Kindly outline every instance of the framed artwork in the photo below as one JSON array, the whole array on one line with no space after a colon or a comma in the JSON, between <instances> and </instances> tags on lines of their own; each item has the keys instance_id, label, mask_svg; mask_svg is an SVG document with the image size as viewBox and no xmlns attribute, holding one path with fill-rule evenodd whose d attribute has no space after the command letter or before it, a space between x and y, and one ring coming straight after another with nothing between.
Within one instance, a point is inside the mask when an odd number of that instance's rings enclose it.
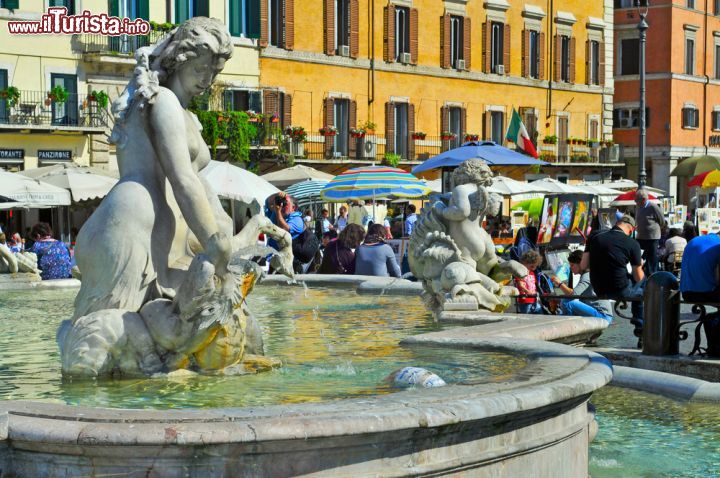
<instances>
[{"instance_id":1,"label":"framed artwork","mask_svg":"<svg viewBox=\"0 0 720 478\"><path fill-rule=\"evenodd\" d=\"M573 223L570 232L570 236L575 237L579 236L580 237L586 235L589 224L590 201L586 201L578 200L575 205L575 211Z\"/></svg>"},{"instance_id":2,"label":"framed artwork","mask_svg":"<svg viewBox=\"0 0 720 478\"><path fill-rule=\"evenodd\" d=\"M555 232L552 238L563 238L569 235L572 226L573 220L574 202L565 198L559 200L558 217Z\"/></svg>"},{"instance_id":3,"label":"framed artwork","mask_svg":"<svg viewBox=\"0 0 720 478\"><path fill-rule=\"evenodd\" d=\"M558 209L558 196L546 196L544 199L540 227L538 233L538 244L547 244L551 242L554 233Z\"/></svg>"},{"instance_id":4,"label":"framed artwork","mask_svg":"<svg viewBox=\"0 0 720 478\"><path fill-rule=\"evenodd\" d=\"M571 272L568 259L570 253L570 249L556 249L558 250L546 251L545 256L548 267L557 278L561 281L566 281L570 278Z\"/></svg>"}]
</instances>

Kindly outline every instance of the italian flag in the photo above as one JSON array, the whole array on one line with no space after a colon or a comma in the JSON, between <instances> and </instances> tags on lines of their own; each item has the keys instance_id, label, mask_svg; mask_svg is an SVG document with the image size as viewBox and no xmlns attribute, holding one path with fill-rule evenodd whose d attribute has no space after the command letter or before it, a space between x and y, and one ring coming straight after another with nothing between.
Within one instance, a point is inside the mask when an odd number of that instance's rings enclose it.
<instances>
[{"instance_id":1,"label":"italian flag","mask_svg":"<svg viewBox=\"0 0 720 478\"><path fill-rule=\"evenodd\" d=\"M513 111L506 135L506 139L515 143L517 147L527 154L537 159L538 155L518 112L514 108Z\"/></svg>"}]
</instances>

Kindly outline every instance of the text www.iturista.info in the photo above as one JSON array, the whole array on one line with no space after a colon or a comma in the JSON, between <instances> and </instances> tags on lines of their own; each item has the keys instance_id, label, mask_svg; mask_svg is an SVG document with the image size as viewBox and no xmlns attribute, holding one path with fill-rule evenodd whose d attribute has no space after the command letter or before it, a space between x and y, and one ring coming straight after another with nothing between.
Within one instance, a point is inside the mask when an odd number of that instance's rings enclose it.
<instances>
[{"instance_id":1,"label":"text www.iturista.info","mask_svg":"<svg viewBox=\"0 0 720 478\"><path fill-rule=\"evenodd\" d=\"M150 24L146 20L122 18L110 16L104 13L94 14L86 10L79 15L67 15L67 7L52 7L42 16L40 21L8 21L8 29L10 34L30 35L37 34L76 34L87 33L111 36L124 35L147 35L150 31Z\"/></svg>"}]
</instances>

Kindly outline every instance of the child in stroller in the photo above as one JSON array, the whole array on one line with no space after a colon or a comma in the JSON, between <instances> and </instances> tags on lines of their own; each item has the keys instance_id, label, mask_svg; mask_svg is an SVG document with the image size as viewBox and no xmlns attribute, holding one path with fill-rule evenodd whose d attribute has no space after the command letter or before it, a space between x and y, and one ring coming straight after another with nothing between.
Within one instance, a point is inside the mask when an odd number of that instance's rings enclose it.
<instances>
[{"instance_id":1,"label":"child in stroller","mask_svg":"<svg viewBox=\"0 0 720 478\"><path fill-rule=\"evenodd\" d=\"M528 314L544 314L553 315L558 305L553 301L547 298L547 296L553 294L554 288L550 278L541 271L539 267L542 263L542 258L538 252L534 250L530 250L521 255L520 262L528 269L529 273L525 278L515 278L515 284L522 296L517 299L517 309L519 313Z\"/></svg>"}]
</instances>

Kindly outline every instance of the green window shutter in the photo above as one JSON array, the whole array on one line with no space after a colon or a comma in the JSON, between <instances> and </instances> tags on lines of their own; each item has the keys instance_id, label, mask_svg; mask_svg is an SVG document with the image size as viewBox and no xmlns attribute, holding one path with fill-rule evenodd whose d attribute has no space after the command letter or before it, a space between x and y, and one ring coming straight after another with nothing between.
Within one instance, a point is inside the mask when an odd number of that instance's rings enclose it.
<instances>
[{"instance_id":1,"label":"green window shutter","mask_svg":"<svg viewBox=\"0 0 720 478\"><path fill-rule=\"evenodd\" d=\"M179 24L187 20L190 14L189 9L188 0L175 0L175 19L174 23Z\"/></svg>"},{"instance_id":2,"label":"green window shutter","mask_svg":"<svg viewBox=\"0 0 720 478\"><path fill-rule=\"evenodd\" d=\"M19 0L5 0L3 3L3 7L7 9L14 10L19 8Z\"/></svg>"},{"instance_id":3,"label":"green window shutter","mask_svg":"<svg viewBox=\"0 0 720 478\"><path fill-rule=\"evenodd\" d=\"M200 16L209 17L209 0L196 0L195 7L195 11L193 16Z\"/></svg>"},{"instance_id":4,"label":"green window shutter","mask_svg":"<svg viewBox=\"0 0 720 478\"><path fill-rule=\"evenodd\" d=\"M239 36L243 33L242 29L243 23L241 2L237 1L230 1L230 16L229 29L232 36Z\"/></svg>"},{"instance_id":5,"label":"green window shutter","mask_svg":"<svg viewBox=\"0 0 720 478\"><path fill-rule=\"evenodd\" d=\"M109 15L115 17L119 16L119 11L118 0L110 0L109 3Z\"/></svg>"},{"instance_id":6,"label":"green window shutter","mask_svg":"<svg viewBox=\"0 0 720 478\"><path fill-rule=\"evenodd\" d=\"M136 0L138 1L137 8L137 14L138 18L145 19L143 20L149 21L149 0Z\"/></svg>"},{"instance_id":7,"label":"green window shutter","mask_svg":"<svg viewBox=\"0 0 720 478\"><path fill-rule=\"evenodd\" d=\"M246 23L247 27L246 36L250 38L259 39L261 35L260 17L261 13L260 0L246 0L246 16L247 14Z\"/></svg>"}]
</instances>

